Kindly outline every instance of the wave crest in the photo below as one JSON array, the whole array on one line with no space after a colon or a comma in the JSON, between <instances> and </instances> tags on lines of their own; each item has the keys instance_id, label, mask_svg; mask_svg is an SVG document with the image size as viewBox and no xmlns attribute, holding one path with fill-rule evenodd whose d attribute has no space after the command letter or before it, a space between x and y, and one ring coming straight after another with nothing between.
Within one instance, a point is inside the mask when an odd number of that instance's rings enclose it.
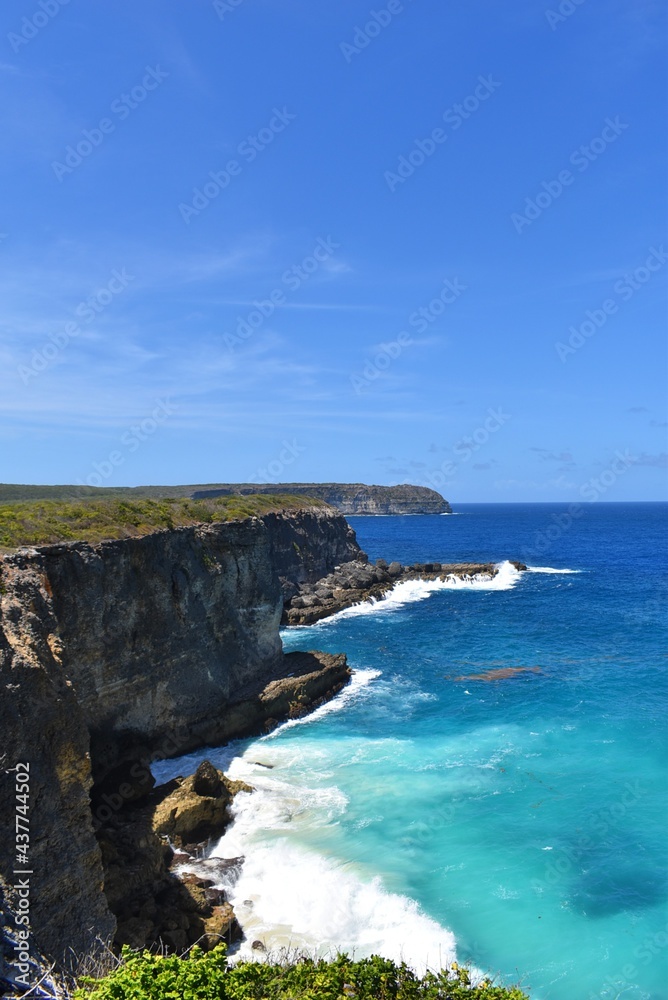
<instances>
[{"instance_id":1,"label":"wave crest","mask_svg":"<svg viewBox=\"0 0 668 1000\"><path fill-rule=\"evenodd\" d=\"M403 607L408 604L423 600L440 591L454 590L463 591L504 591L514 588L521 579L521 572L509 561L504 561L496 565L496 575L480 574L470 577L449 576L444 579L428 580L419 579L402 581L397 584L381 598L364 601L342 610L312 625L287 627L286 631L290 631L294 628L314 628L323 627L346 618L356 617L364 615L390 612Z\"/></svg>"}]
</instances>

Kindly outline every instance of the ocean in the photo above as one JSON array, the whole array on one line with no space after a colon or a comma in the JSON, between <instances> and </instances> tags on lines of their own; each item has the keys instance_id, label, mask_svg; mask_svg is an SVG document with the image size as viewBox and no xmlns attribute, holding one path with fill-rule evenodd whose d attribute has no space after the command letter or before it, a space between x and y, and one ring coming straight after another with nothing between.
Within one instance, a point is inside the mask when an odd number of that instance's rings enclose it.
<instances>
[{"instance_id":1,"label":"ocean","mask_svg":"<svg viewBox=\"0 0 668 1000\"><path fill-rule=\"evenodd\" d=\"M382 954L424 970L456 959L507 984L519 982L535 1000L666 1000L668 993L666 674L667 629L666 503L589 503L574 511L564 504L453 505L453 516L349 517L369 557L403 561L493 561L503 565L493 581L400 584L387 599L344 611L323 623L283 631L284 648L345 651L355 672L349 689L305 719L285 724L266 737L156 765L158 780L192 771L204 755L254 786L256 793L237 797L235 822L213 852L224 857L246 856L241 876L228 892L249 937L242 954L259 938L269 949L289 945L326 953ZM531 571L519 573L508 560L526 562Z\"/></svg>"}]
</instances>

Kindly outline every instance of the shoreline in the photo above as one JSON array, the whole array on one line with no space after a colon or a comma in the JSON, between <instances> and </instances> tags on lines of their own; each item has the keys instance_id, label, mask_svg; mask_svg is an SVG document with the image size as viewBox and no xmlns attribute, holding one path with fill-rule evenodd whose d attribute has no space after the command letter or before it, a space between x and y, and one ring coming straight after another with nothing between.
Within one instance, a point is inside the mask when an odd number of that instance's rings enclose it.
<instances>
[{"instance_id":1,"label":"shoreline","mask_svg":"<svg viewBox=\"0 0 668 1000\"><path fill-rule=\"evenodd\" d=\"M519 572L525 572L528 568L523 562L509 561L498 563L420 563L405 565L380 559L374 564L355 560L337 567L334 571L315 583L302 584L295 595L286 600L281 621L282 626L308 626L327 619L341 612L366 603L377 602L387 597L399 585L418 581L447 583L458 581L462 584L495 580L504 566L509 565Z\"/></svg>"},{"instance_id":2,"label":"shoreline","mask_svg":"<svg viewBox=\"0 0 668 1000\"><path fill-rule=\"evenodd\" d=\"M278 860L267 868L267 861L279 848L271 842L281 838L278 829L265 844L248 849L248 840L261 825L256 821L263 808L279 808L281 793L275 783L280 780L280 770L274 774L275 764L258 759L250 762L245 755L246 748L238 747L240 752L225 760L226 780L243 782L253 801L233 803L230 824L215 842L210 843L204 857L178 855L173 871L180 878L217 879L214 887L222 892L233 907L239 930L235 952L241 958L262 957L269 951L294 944L294 931L281 930L283 920L277 915L266 942L267 928L257 916L264 879L257 873L270 868L279 869ZM421 564L385 570L387 564L380 560L381 566L372 568L363 563L345 564L334 573L372 572L376 569L389 578L364 590L363 600L353 603L360 591L349 593L342 607L334 604L318 608L318 617L312 622L286 627L306 629L355 607L377 608L387 596L401 586L412 582L491 585L505 567L513 567L517 574L527 569L522 563L476 564ZM457 944L451 931L423 913L418 903L409 896L390 892L382 888L377 875L366 879L354 872L354 868L346 874L346 891L350 893L350 905L354 907L365 893L378 892L393 913L402 914L400 923L417 921L421 928L421 936L429 940L441 939L440 949L447 941L447 962L455 961ZM318 706L313 704L300 717L284 722L270 733L256 737L251 744L255 749L290 727L305 724L319 717L342 710L351 696L381 675L380 671L352 670L351 683ZM308 851L301 863L291 854L295 880L300 877L296 869L315 865L322 866L319 876L329 886L331 860L324 854L311 856ZM335 944L316 940L307 934L298 936L300 945L317 953L319 948L331 949ZM252 886L260 884L260 895L253 901ZM379 941L375 948L387 954L387 944ZM216 761L216 750L206 754L206 759ZM355 679L362 676L365 682L356 686ZM415 955L413 964L419 969L421 963ZM347 925L342 915L341 935ZM254 857L256 847L260 855Z\"/></svg>"}]
</instances>

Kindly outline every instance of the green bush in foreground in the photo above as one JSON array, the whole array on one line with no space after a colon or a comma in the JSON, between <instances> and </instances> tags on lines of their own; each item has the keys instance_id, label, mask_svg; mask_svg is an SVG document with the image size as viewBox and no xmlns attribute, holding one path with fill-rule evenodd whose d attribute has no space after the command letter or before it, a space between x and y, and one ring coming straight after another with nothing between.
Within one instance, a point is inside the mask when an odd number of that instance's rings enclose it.
<instances>
[{"instance_id":1,"label":"green bush in foreground","mask_svg":"<svg viewBox=\"0 0 668 1000\"><path fill-rule=\"evenodd\" d=\"M494 986L489 980L472 987L466 971L455 965L450 969L418 978L405 964L399 965L379 957L354 961L342 955L331 961L302 958L294 962L283 964L244 962L227 967L225 945L220 945L206 955L195 946L187 957L159 956L147 952L135 953L125 946L120 966L101 980L86 979L74 996L79 1000L529 1000L520 989Z\"/></svg>"}]
</instances>

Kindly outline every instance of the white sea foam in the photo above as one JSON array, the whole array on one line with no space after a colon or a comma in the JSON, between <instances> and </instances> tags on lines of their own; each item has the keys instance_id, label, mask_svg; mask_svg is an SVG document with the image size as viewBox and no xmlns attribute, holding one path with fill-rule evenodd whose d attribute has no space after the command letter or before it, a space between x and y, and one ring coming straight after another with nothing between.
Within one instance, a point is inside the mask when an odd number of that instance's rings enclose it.
<instances>
[{"instance_id":1,"label":"white sea foam","mask_svg":"<svg viewBox=\"0 0 668 1000\"><path fill-rule=\"evenodd\" d=\"M177 776L188 776L194 773L201 762L206 759L211 761L218 769L226 772L241 752L242 741L234 741L222 747L200 749L177 758L156 761L150 767L157 784L162 784ZM339 711L358 698L362 690L381 674L381 670L371 669L353 670L350 683L334 698L302 718L288 721L257 742L271 740L277 733L294 726L307 724L329 714Z\"/></svg>"},{"instance_id":2,"label":"white sea foam","mask_svg":"<svg viewBox=\"0 0 668 1000\"><path fill-rule=\"evenodd\" d=\"M204 760L209 760L220 770L225 772L234 758L240 753L240 741L234 741L224 746L215 748L207 747L176 758L155 761L151 765L151 771L158 785L165 783L178 776L186 777L194 773L200 763Z\"/></svg>"},{"instance_id":3,"label":"white sea foam","mask_svg":"<svg viewBox=\"0 0 668 1000\"><path fill-rule=\"evenodd\" d=\"M246 857L238 881L225 887L246 934L239 957L251 957L253 940L260 939L269 950L292 947L323 955L344 951L359 958L376 953L398 961L404 960L421 973L428 967L439 967L455 959L455 942L453 934L423 913L412 899L385 890L379 877L372 878L349 864L328 858L296 842L294 834L333 820L345 807L345 797L331 789L317 790L288 784L256 769L251 775L256 788L255 794L238 796L235 802L235 822L216 847L211 857ZM234 777L250 776L249 762L236 760L233 769Z\"/></svg>"},{"instance_id":4,"label":"white sea foam","mask_svg":"<svg viewBox=\"0 0 668 1000\"><path fill-rule=\"evenodd\" d=\"M511 589L521 580L521 574L511 562L505 561L497 564L497 574L479 574L464 578L452 575L444 579L428 580L419 579L402 581L397 584L381 598L367 600L344 609L313 625L288 627L287 632L295 628L312 628L325 627L337 621L347 618L371 614L388 613L403 607L408 604L426 599L434 593L447 590L470 591L502 591Z\"/></svg>"},{"instance_id":5,"label":"white sea foam","mask_svg":"<svg viewBox=\"0 0 668 1000\"><path fill-rule=\"evenodd\" d=\"M532 573L555 574L577 574L581 572L581 570L575 570L566 568L558 569L560 568L527 566L527 571Z\"/></svg>"}]
</instances>

